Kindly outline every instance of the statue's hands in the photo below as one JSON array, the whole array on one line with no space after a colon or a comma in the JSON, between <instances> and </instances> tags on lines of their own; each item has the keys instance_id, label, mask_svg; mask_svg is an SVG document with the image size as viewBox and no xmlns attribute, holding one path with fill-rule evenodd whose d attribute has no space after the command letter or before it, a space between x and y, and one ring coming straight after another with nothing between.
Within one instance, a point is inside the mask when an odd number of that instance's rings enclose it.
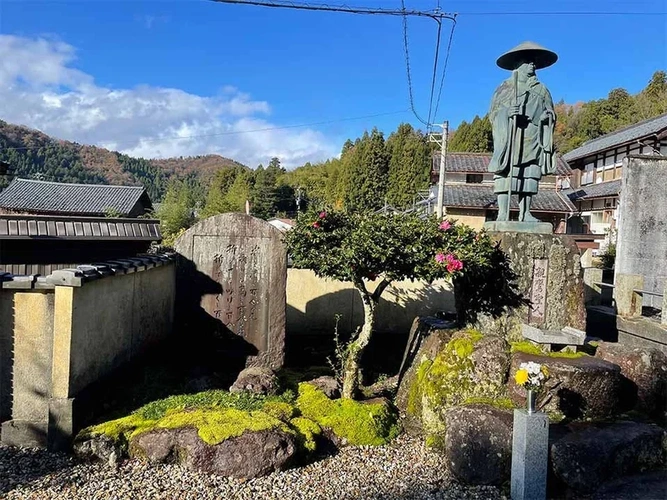
<instances>
[{"instance_id":1,"label":"statue's hands","mask_svg":"<svg viewBox=\"0 0 667 500\"><path fill-rule=\"evenodd\" d=\"M540 120L542 123L547 122L554 119L554 115L550 110L546 110L541 114Z\"/></svg>"},{"instance_id":2,"label":"statue's hands","mask_svg":"<svg viewBox=\"0 0 667 500\"><path fill-rule=\"evenodd\" d=\"M513 105L509 107L509 117L512 117L521 115L521 107L518 105Z\"/></svg>"}]
</instances>

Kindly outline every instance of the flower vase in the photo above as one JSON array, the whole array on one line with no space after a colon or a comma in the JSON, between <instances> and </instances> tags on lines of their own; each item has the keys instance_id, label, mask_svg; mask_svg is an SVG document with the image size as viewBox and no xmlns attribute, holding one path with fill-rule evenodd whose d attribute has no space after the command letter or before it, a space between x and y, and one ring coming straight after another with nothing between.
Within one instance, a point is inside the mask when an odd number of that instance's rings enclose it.
<instances>
[{"instance_id":1,"label":"flower vase","mask_svg":"<svg viewBox=\"0 0 667 500\"><path fill-rule=\"evenodd\" d=\"M535 410L536 404L536 392L530 389L527 389L527 414L531 414L535 413L536 409Z\"/></svg>"}]
</instances>

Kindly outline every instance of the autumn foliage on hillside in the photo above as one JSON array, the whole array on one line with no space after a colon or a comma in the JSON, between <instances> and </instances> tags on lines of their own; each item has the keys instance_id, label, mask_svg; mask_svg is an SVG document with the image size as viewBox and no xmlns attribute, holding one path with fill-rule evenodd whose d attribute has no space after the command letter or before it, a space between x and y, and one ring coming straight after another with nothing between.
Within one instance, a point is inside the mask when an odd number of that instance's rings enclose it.
<instances>
[{"instance_id":1,"label":"autumn foliage on hillside","mask_svg":"<svg viewBox=\"0 0 667 500\"><path fill-rule=\"evenodd\" d=\"M21 177L62 182L85 183L103 183L127 185L144 185L154 201L160 201L164 196L170 180L179 180L207 185L218 170L233 168L247 168L235 161L218 155L173 158L161 160L137 158L102 148L55 139L37 130L0 121L0 160L5 161L12 165L15 175ZM5 186L7 181L2 179L0 185Z\"/></svg>"}]
</instances>

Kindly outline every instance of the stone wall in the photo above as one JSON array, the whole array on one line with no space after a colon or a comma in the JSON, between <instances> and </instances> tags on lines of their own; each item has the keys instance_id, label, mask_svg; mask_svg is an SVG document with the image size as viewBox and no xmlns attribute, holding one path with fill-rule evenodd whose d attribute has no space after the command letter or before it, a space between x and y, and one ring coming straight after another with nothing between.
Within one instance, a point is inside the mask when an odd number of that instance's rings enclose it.
<instances>
[{"instance_id":1,"label":"stone wall","mask_svg":"<svg viewBox=\"0 0 667 500\"><path fill-rule=\"evenodd\" d=\"M1 441L7 444L56 448L65 446L75 430L75 399L83 390L122 366L171 333L175 290L175 266L171 259L162 255L111 262L98 266L80 266L76 269L57 271L46 277L4 275L0 295L0 312L4 315L0 327L0 418L2 422Z\"/></svg>"},{"instance_id":2,"label":"stone wall","mask_svg":"<svg viewBox=\"0 0 667 500\"><path fill-rule=\"evenodd\" d=\"M337 313L341 315L338 325L340 333L349 333L363 322L363 310L360 295L351 283L318 278L313 271L301 269L289 269L287 275L287 330L289 334L311 333L333 334L335 326ZM427 316L437 311L455 312L454 295L450 284L445 281L436 281L431 285L407 280L394 283L383 292L377 315L377 331L389 333L408 333L416 316ZM373 291L379 281L366 283L369 290Z\"/></svg>"},{"instance_id":3,"label":"stone wall","mask_svg":"<svg viewBox=\"0 0 667 500\"><path fill-rule=\"evenodd\" d=\"M635 275L643 276L643 289L662 294L667 278L667 202L665 204L667 176L667 159L663 157L646 156L624 158L619 214L615 274ZM645 295L643 305L652 305L661 308L662 298Z\"/></svg>"}]
</instances>

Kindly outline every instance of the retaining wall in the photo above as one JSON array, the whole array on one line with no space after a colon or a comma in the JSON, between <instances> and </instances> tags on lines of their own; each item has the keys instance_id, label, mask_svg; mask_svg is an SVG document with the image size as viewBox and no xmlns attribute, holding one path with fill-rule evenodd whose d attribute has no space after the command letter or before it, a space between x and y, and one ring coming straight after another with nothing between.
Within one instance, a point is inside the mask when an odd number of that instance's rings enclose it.
<instances>
[{"instance_id":1,"label":"retaining wall","mask_svg":"<svg viewBox=\"0 0 667 500\"><path fill-rule=\"evenodd\" d=\"M175 290L175 267L171 258L166 256L152 256L110 262L96 266L80 266L76 269L58 270L45 277L2 275L2 287L0 291L0 362L0 420L2 424L0 439L6 444L57 449L66 446L76 429L74 406L75 398L81 391L144 352L149 347L169 335L172 331Z\"/></svg>"}]
</instances>

